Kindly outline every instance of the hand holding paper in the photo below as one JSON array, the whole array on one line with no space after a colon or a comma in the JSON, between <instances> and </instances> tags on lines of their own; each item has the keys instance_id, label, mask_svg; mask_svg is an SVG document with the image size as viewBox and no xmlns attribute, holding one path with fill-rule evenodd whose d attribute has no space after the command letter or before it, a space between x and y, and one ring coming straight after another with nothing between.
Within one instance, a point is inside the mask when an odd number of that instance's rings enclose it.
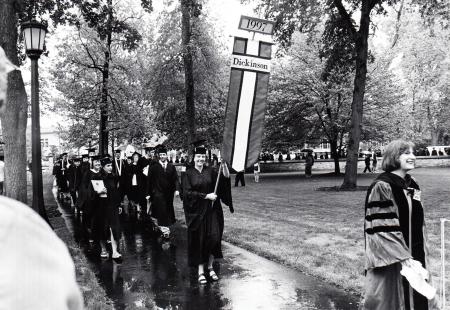
<instances>
[{"instance_id":1,"label":"hand holding paper","mask_svg":"<svg viewBox=\"0 0 450 310\"><path fill-rule=\"evenodd\" d=\"M436 289L429 284L429 283L425 281L429 279L429 274L427 270L423 268L421 263L412 259L410 259L402 262L402 269L399 273L404 276L415 290L430 300L434 298L436 294Z\"/></svg>"}]
</instances>

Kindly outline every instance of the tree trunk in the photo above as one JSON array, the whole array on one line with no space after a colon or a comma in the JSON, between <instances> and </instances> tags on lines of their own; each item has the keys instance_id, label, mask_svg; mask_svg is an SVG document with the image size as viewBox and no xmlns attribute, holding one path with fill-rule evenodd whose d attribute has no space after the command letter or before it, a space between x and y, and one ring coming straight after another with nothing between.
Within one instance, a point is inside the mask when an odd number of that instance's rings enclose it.
<instances>
[{"instance_id":1,"label":"tree trunk","mask_svg":"<svg viewBox=\"0 0 450 310\"><path fill-rule=\"evenodd\" d=\"M360 26L356 39L356 65L352 106L352 111L346 164L344 181L341 187L344 188L356 188L357 184L357 171L359 148L361 133L361 125L363 113L363 103L365 91L367 70L368 46L368 40L370 21L370 13L371 9L367 0L362 2Z\"/></svg>"},{"instance_id":2,"label":"tree trunk","mask_svg":"<svg viewBox=\"0 0 450 310\"><path fill-rule=\"evenodd\" d=\"M439 130L437 130L433 128L431 128L431 145L433 145L434 146L439 144Z\"/></svg>"},{"instance_id":3,"label":"tree trunk","mask_svg":"<svg viewBox=\"0 0 450 310\"><path fill-rule=\"evenodd\" d=\"M109 70L109 60L105 60L103 68L102 77L103 81L102 82L102 92L100 108L100 112L99 135L99 154L102 156L108 153L108 133L107 129L108 113L108 92ZM108 57L108 53L105 51L105 57Z\"/></svg>"},{"instance_id":4,"label":"tree trunk","mask_svg":"<svg viewBox=\"0 0 450 310\"><path fill-rule=\"evenodd\" d=\"M99 138L99 154L102 156L108 154L109 134L107 127L108 119L108 98L109 76L109 68L110 60L111 56L110 51L112 40L112 25L113 15L112 0L108 0L108 18L106 26L107 28L106 49L104 53L105 57L102 72L102 92L100 108Z\"/></svg>"},{"instance_id":5,"label":"tree trunk","mask_svg":"<svg viewBox=\"0 0 450 310\"><path fill-rule=\"evenodd\" d=\"M186 100L185 105L186 113L185 117L186 120L188 144L190 144L195 139L196 129L195 111L194 94L193 60L192 53L193 53L191 43L191 17L192 1L188 0L180 0L182 13L182 37L183 57L185 77L185 96Z\"/></svg>"},{"instance_id":6,"label":"tree trunk","mask_svg":"<svg viewBox=\"0 0 450 310\"><path fill-rule=\"evenodd\" d=\"M12 198L27 203L26 144L27 110L27 98L21 72L17 70L9 73L8 78L7 97L4 110L1 116L2 133L3 133L5 160L5 195ZM2 0L0 3L0 45L4 50L7 56L12 63L18 66L19 64L17 45L18 36L17 25L18 27L17 11L15 5L17 1L11 0Z\"/></svg>"}]
</instances>

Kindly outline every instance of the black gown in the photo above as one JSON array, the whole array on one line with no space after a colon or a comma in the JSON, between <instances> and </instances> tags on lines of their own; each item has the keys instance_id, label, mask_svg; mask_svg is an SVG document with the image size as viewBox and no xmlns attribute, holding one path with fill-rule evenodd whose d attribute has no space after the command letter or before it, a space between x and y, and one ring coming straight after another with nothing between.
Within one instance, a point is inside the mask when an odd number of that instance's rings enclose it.
<instances>
[{"instance_id":1,"label":"black gown","mask_svg":"<svg viewBox=\"0 0 450 310\"><path fill-rule=\"evenodd\" d=\"M113 169L113 173L118 177L119 187L119 192L121 197L121 201L123 201L123 199L127 192L126 187L127 189L127 184L126 186L127 179L126 164L122 159L118 159L114 158L113 161L112 165Z\"/></svg>"},{"instance_id":2,"label":"black gown","mask_svg":"<svg viewBox=\"0 0 450 310\"><path fill-rule=\"evenodd\" d=\"M230 179L224 177L221 173L217 193L218 199L213 203L205 198L208 193L214 192L215 183L218 175L214 169L204 166L202 172L193 167L189 167L183 177L183 204L188 230L188 261L190 266L196 266L207 263L210 255L212 255L216 258L223 258L221 243L223 233L224 223L223 211L220 201L228 205L232 211L232 204Z\"/></svg>"},{"instance_id":3,"label":"black gown","mask_svg":"<svg viewBox=\"0 0 450 310\"><path fill-rule=\"evenodd\" d=\"M118 189L118 177L112 173L107 173L103 171L94 179L103 180L103 182L107 191L106 197L100 197L96 192L97 200L96 198L97 204L94 209L92 214L93 226L92 231L94 240L106 240L110 239L110 228L116 241L120 239L121 235L121 228L119 216L119 209L121 202L120 193Z\"/></svg>"},{"instance_id":4,"label":"black gown","mask_svg":"<svg viewBox=\"0 0 450 310\"><path fill-rule=\"evenodd\" d=\"M171 164L167 163L166 171L160 163L156 163L151 165L150 164L147 181L147 192L151 197L151 208L152 216L158 220L158 225L163 226L167 226L172 225L175 221L175 216L173 203L174 197L174 192L180 188L176 168Z\"/></svg>"},{"instance_id":5,"label":"black gown","mask_svg":"<svg viewBox=\"0 0 450 310\"><path fill-rule=\"evenodd\" d=\"M127 171L127 178L128 196L129 200L141 205L141 207L146 206L146 201L145 197L146 189L146 177L143 173L143 167L138 161L138 165L133 163L128 166ZM136 177L136 185L133 185L133 178L134 174Z\"/></svg>"},{"instance_id":6,"label":"black gown","mask_svg":"<svg viewBox=\"0 0 450 310\"><path fill-rule=\"evenodd\" d=\"M76 194L79 190L79 189L81 182L82 174L82 170L81 165L76 167L75 163L68 168L67 172L67 176L69 184L69 190L72 197L74 203L77 203L77 194Z\"/></svg>"}]
</instances>

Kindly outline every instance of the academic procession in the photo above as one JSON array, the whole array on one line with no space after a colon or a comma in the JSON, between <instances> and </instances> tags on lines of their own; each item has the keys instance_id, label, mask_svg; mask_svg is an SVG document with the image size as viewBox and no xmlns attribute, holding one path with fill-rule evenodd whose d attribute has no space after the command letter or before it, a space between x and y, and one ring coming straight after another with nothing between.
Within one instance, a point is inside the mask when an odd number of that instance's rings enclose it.
<instances>
[{"instance_id":1,"label":"academic procession","mask_svg":"<svg viewBox=\"0 0 450 310\"><path fill-rule=\"evenodd\" d=\"M159 309L239 309L410 310L450 309L448 272L450 175L449 136L450 94L449 1L343 0L302 2L253 0L114 1L110 0L41 1L3 0L0 4L0 238L0 310Z\"/></svg>"}]
</instances>

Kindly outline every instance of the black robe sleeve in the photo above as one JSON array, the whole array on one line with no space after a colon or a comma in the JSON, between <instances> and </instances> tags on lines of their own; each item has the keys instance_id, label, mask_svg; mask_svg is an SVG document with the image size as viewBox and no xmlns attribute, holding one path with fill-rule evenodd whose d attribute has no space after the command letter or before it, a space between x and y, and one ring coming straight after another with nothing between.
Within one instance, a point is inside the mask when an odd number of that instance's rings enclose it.
<instances>
[{"instance_id":1,"label":"black robe sleeve","mask_svg":"<svg viewBox=\"0 0 450 310\"><path fill-rule=\"evenodd\" d=\"M175 167L176 166L172 166L172 177L171 175L172 184L174 184L175 191L179 191L180 193L181 188L179 180L177 171Z\"/></svg>"},{"instance_id":2,"label":"black robe sleeve","mask_svg":"<svg viewBox=\"0 0 450 310\"><path fill-rule=\"evenodd\" d=\"M221 202L228 206L231 213L234 213L234 209L232 199L231 186L231 182L230 177L226 178L221 172L220 174L219 182L218 184L217 193L216 193ZM214 177L216 180L217 176L217 173L214 173Z\"/></svg>"}]
</instances>

